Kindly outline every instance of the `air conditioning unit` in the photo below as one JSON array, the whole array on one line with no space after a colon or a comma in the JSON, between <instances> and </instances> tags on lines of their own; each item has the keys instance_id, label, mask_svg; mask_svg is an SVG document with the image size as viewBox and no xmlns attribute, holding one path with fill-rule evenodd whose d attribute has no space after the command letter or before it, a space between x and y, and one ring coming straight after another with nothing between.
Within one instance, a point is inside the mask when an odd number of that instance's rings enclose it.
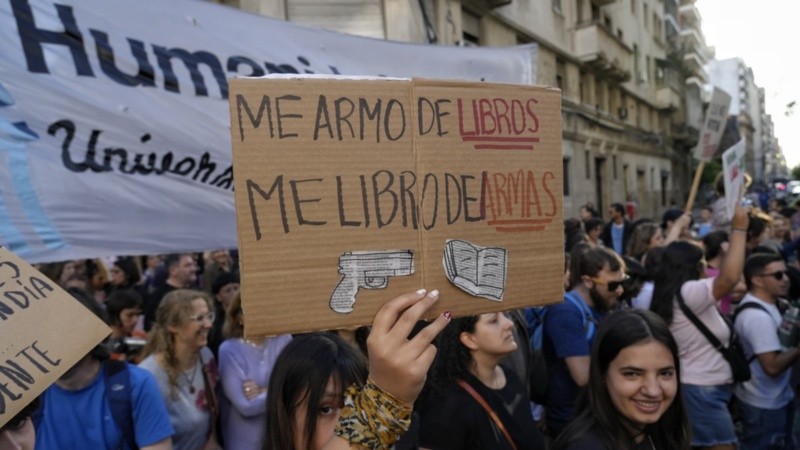
<instances>
[{"instance_id":1,"label":"air conditioning unit","mask_svg":"<svg viewBox=\"0 0 800 450\"><path fill-rule=\"evenodd\" d=\"M626 119L628 115L628 111L626 107L619 107L618 110L618 115L620 119Z\"/></svg>"}]
</instances>

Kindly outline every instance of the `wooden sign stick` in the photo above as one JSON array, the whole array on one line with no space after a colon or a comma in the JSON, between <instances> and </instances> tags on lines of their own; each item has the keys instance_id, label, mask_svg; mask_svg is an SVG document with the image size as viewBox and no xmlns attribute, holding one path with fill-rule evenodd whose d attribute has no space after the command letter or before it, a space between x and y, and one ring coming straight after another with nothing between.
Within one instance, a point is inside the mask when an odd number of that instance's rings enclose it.
<instances>
[{"instance_id":1,"label":"wooden sign stick","mask_svg":"<svg viewBox=\"0 0 800 450\"><path fill-rule=\"evenodd\" d=\"M685 212L690 213L692 212L693 205L696 197L705 163L705 161L701 160L698 165L696 171L691 189L687 202L685 209Z\"/></svg>"}]
</instances>

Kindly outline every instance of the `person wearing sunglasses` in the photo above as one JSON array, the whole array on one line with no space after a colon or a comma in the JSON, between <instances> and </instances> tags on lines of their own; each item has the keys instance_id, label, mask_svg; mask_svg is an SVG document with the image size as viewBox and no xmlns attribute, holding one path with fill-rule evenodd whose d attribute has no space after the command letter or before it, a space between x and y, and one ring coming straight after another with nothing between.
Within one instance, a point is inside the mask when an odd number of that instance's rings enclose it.
<instances>
[{"instance_id":1,"label":"person wearing sunglasses","mask_svg":"<svg viewBox=\"0 0 800 450\"><path fill-rule=\"evenodd\" d=\"M167 408L170 421L174 429L173 446L174 450L217 450L221 448L218 443L216 426L218 413L217 390L218 373L213 355L206 345L215 317L210 296L204 292L186 289L177 289L166 294L156 310L155 321L144 353L145 359L138 365L154 375Z\"/></svg>"},{"instance_id":2,"label":"person wearing sunglasses","mask_svg":"<svg viewBox=\"0 0 800 450\"><path fill-rule=\"evenodd\" d=\"M570 281L572 289L565 294L565 302L548 307L543 320L542 350L549 369L545 414L547 431L554 438L573 417L575 401L581 388L588 383L591 347L597 324L605 313L615 308L622 293L625 280L625 266L623 260L612 250L605 248L594 248L584 252L577 247L571 254Z\"/></svg>"},{"instance_id":3,"label":"person wearing sunglasses","mask_svg":"<svg viewBox=\"0 0 800 450\"><path fill-rule=\"evenodd\" d=\"M706 331L727 348L731 344L731 328L717 308L719 300L732 291L740 278L744 262L746 236L749 220L747 208L737 205L731 224L732 228L728 252L716 277L706 278L706 264L703 249L694 242L679 240L671 243L665 248L662 259L653 276L654 286L650 309L664 319L678 344L682 372L681 385L692 430L691 446L717 449L736 449L737 438L728 405L732 397L733 381L733 372L730 365L721 352L706 336ZM688 224L688 213L678 219L679 223ZM704 326L708 330L701 330L695 322Z\"/></svg>"},{"instance_id":4,"label":"person wearing sunglasses","mask_svg":"<svg viewBox=\"0 0 800 450\"><path fill-rule=\"evenodd\" d=\"M786 295L790 284L786 266L780 255L768 253L755 253L748 258L743 269L748 290L735 314L735 328L740 337L746 356L750 362L751 379L734 387L734 394L738 402L743 424L740 449L774 448L794 449L792 430L794 411L794 397L791 382L791 369L800 354L797 347L782 349L778 334L782 321L782 316L777 306L777 301ZM771 446L777 442L782 442L783 446Z\"/></svg>"}]
</instances>

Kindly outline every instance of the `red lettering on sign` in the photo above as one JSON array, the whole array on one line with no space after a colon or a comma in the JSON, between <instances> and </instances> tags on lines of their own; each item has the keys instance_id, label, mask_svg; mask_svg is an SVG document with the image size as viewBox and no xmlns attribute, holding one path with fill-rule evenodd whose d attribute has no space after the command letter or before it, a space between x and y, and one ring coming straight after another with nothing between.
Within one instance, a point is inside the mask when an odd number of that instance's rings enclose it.
<instances>
[{"instance_id":1,"label":"red lettering on sign","mask_svg":"<svg viewBox=\"0 0 800 450\"><path fill-rule=\"evenodd\" d=\"M487 225L492 226L499 232L517 232L542 231L551 223L557 212L558 204L549 184L556 178L552 172L545 172L539 177L531 170L520 170L516 172L504 173L494 173L482 172L482 194L484 213L487 219Z\"/></svg>"},{"instance_id":2,"label":"red lettering on sign","mask_svg":"<svg viewBox=\"0 0 800 450\"><path fill-rule=\"evenodd\" d=\"M541 140L536 135L539 129L539 119L535 111L535 107L538 101L533 98L527 100L496 98L483 98L470 101L470 110L465 110L462 98L457 100L457 104L459 131L463 142L474 142L475 150L523 150L530 151L534 150L534 144ZM470 121L471 129L467 128Z\"/></svg>"}]
</instances>

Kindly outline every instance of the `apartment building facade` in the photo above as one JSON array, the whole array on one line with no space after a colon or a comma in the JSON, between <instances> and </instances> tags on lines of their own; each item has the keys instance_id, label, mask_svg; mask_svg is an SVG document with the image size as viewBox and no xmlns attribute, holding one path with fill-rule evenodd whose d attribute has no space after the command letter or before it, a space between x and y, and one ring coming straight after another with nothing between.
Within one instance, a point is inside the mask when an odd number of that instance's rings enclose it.
<instances>
[{"instance_id":1,"label":"apartment building facade","mask_svg":"<svg viewBox=\"0 0 800 450\"><path fill-rule=\"evenodd\" d=\"M632 200L638 204L639 216L658 218L669 205L682 206L690 188L693 172L691 154L702 119L701 84L705 81L702 74L694 80L697 86L687 84L687 62L678 50L684 41L681 25L681 10L677 0L347 0L334 3L329 0L217 0L228 5L306 25L369 37L435 45L457 45L506 46L534 42L538 44L536 67L537 84L559 87L562 91L564 194L564 212L567 217L576 215L580 205L591 202L605 215L611 203ZM690 67L701 72L704 64L698 63Z\"/></svg>"}]
</instances>

